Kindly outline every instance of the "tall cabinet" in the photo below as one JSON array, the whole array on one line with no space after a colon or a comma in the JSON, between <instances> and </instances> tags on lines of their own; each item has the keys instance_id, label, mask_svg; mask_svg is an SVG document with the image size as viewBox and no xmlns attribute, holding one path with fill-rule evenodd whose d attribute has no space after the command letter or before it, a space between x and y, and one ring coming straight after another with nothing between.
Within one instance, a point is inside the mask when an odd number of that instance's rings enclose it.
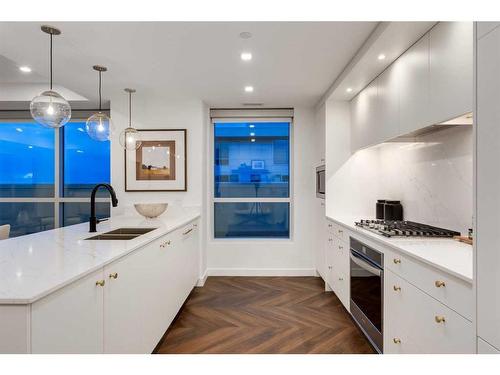
<instances>
[{"instance_id":1,"label":"tall cabinet","mask_svg":"<svg viewBox=\"0 0 500 375\"><path fill-rule=\"evenodd\" d=\"M493 25L489 23L477 23L476 92L476 189L476 280L478 352L485 353L500 351L500 243L498 234L500 227L500 169L497 164L500 158L500 23Z\"/></svg>"}]
</instances>

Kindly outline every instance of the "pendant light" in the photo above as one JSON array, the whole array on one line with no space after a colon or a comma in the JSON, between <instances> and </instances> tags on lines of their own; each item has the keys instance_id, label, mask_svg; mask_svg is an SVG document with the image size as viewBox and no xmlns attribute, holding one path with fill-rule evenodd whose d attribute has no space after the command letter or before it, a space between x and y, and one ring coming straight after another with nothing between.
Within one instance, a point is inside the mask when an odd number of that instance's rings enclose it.
<instances>
[{"instance_id":1,"label":"pendant light","mask_svg":"<svg viewBox=\"0 0 500 375\"><path fill-rule=\"evenodd\" d=\"M99 78L98 90L99 96L99 111L95 113L87 119L86 124L86 131L89 137L97 141L105 141L110 140L111 133L114 129L111 119L102 111L102 76L101 78L102 73L107 71L107 67L96 65L92 68L99 73Z\"/></svg>"},{"instance_id":2,"label":"pendant light","mask_svg":"<svg viewBox=\"0 0 500 375\"><path fill-rule=\"evenodd\" d=\"M129 97L129 123L128 127L123 130L120 135L119 140L122 147L127 150L135 150L139 148L142 143L140 133L136 129L132 127L131 118L132 97L132 93L134 93L137 91L134 89L127 88L123 90L128 93Z\"/></svg>"},{"instance_id":3,"label":"pendant light","mask_svg":"<svg viewBox=\"0 0 500 375\"><path fill-rule=\"evenodd\" d=\"M60 35L61 33L60 29L45 25L40 27L42 31L50 35L50 89L41 93L40 95L32 99L30 106L31 115L35 121L44 126L50 128L58 128L63 126L71 119L71 108L69 104L60 94L53 90L52 78L53 74L52 61L52 40L54 35Z\"/></svg>"}]
</instances>

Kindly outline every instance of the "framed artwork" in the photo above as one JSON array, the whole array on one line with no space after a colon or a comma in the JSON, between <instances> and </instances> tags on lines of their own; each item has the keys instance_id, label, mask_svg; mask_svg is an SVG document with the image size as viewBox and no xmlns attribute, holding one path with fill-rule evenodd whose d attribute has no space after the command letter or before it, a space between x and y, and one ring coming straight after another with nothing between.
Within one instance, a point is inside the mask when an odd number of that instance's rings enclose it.
<instances>
[{"instance_id":1,"label":"framed artwork","mask_svg":"<svg viewBox=\"0 0 500 375\"><path fill-rule=\"evenodd\" d=\"M252 169L257 170L261 170L265 169L265 164L264 160L253 160L252 159L251 164Z\"/></svg>"},{"instance_id":2,"label":"framed artwork","mask_svg":"<svg viewBox=\"0 0 500 375\"><path fill-rule=\"evenodd\" d=\"M142 140L141 144L137 150L125 150L125 191L129 192L136 191L144 192L147 191L187 191L187 157L186 149L187 133L186 129L138 129Z\"/></svg>"}]
</instances>

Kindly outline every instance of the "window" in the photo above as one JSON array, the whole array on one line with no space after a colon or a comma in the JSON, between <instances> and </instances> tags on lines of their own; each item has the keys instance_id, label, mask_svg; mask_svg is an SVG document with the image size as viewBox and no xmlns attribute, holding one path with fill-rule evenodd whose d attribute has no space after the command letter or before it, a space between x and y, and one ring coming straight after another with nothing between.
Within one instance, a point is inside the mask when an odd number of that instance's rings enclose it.
<instances>
[{"instance_id":1,"label":"window","mask_svg":"<svg viewBox=\"0 0 500 375\"><path fill-rule=\"evenodd\" d=\"M10 236L14 237L87 221L89 214L90 191L97 182L110 182L110 142L100 142L90 139L84 131L85 122L74 121L57 130L46 128L32 121L18 122L0 122L0 225L11 224ZM99 217L108 217L110 213L109 198L98 198L97 211Z\"/></svg>"},{"instance_id":2,"label":"window","mask_svg":"<svg viewBox=\"0 0 500 375\"><path fill-rule=\"evenodd\" d=\"M226 120L214 120L214 146L213 184L214 238L290 238L290 137L291 123L290 119L276 120L255 119L242 121Z\"/></svg>"}]
</instances>

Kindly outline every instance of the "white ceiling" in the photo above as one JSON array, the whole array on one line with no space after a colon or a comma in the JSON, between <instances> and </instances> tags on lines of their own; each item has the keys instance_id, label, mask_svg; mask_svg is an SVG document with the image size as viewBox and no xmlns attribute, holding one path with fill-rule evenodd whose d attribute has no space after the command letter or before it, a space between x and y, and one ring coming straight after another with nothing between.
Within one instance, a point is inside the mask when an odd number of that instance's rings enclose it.
<instances>
[{"instance_id":1,"label":"white ceiling","mask_svg":"<svg viewBox=\"0 0 500 375\"><path fill-rule=\"evenodd\" d=\"M315 105L376 27L376 22L153 22L146 23L118 22L88 22L59 23L50 23L62 30L62 35L54 38L54 81L91 100L96 100L97 74L91 68L94 64L106 65L110 71L104 73L104 97L108 98L125 87L136 87L138 92L157 93L176 98L200 98L212 107L237 107L245 103L262 103L266 106ZM22 22L1 22L0 27L1 42L0 50L0 83L41 82L48 76L48 36L40 31L40 23ZM251 62L241 62L239 54L246 50L254 54ZM27 76L16 69L18 65L29 65L34 72ZM241 31L250 31L254 37L245 40L238 37ZM251 95L243 92L244 85L252 85L256 89Z\"/></svg>"}]
</instances>

